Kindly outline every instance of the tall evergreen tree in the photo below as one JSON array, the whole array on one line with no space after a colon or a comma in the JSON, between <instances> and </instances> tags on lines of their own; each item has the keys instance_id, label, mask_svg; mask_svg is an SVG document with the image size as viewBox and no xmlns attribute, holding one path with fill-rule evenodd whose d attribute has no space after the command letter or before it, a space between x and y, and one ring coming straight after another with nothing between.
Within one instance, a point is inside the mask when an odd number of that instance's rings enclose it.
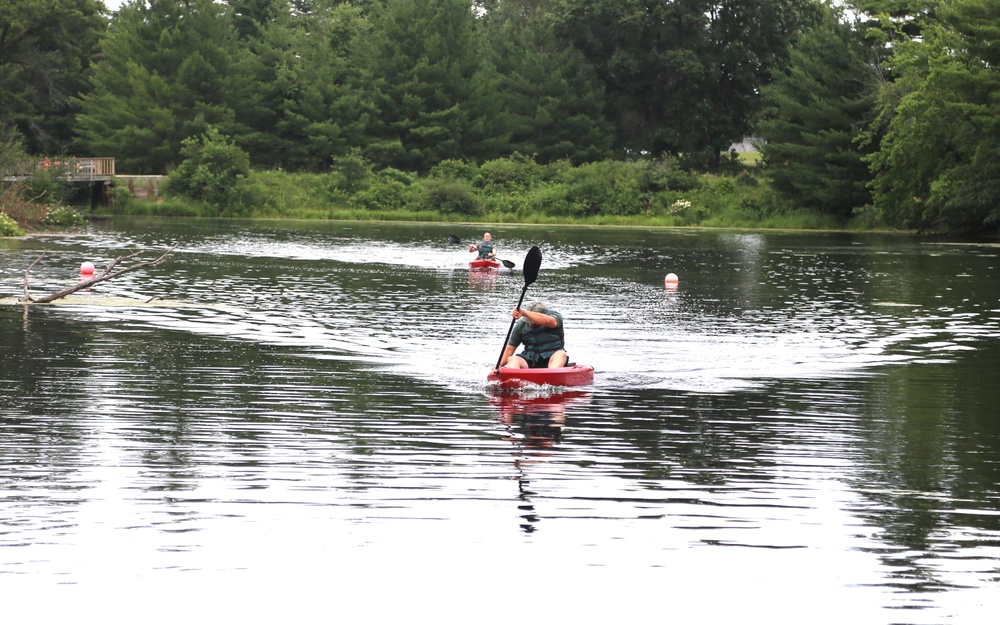
<instances>
[{"instance_id":1,"label":"tall evergreen tree","mask_svg":"<svg viewBox=\"0 0 1000 625\"><path fill-rule=\"evenodd\" d=\"M498 125L499 106L494 96L497 85L493 66L483 62L475 36L475 18L470 0L390 0L378 18L370 40L368 69L371 73L374 101L379 114L373 119L364 153L372 162L411 171L426 171L444 159L481 160L501 152L505 139Z\"/></svg>"},{"instance_id":2,"label":"tall evergreen tree","mask_svg":"<svg viewBox=\"0 0 1000 625\"><path fill-rule=\"evenodd\" d=\"M767 166L766 171L774 189L796 205L813 208L842 217L848 217L854 209L870 202L867 184L870 178L856 139L874 114L873 82L871 69L868 65L868 47L863 40L863 34L843 20L843 10L826 3L817 7L816 23L805 31L792 51L790 68L763 91L766 108L757 133L765 142L761 147Z\"/></svg>"},{"instance_id":3,"label":"tall evergreen tree","mask_svg":"<svg viewBox=\"0 0 1000 625\"><path fill-rule=\"evenodd\" d=\"M557 34L578 47L597 70L607 88L613 107L619 112L620 146L632 152L648 151L656 154L683 155L708 167L715 167L730 144L745 137L760 106L759 90L787 63L789 48L800 27L804 8L815 0L558 0Z\"/></svg>"},{"instance_id":4,"label":"tall evergreen tree","mask_svg":"<svg viewBox=\"0 0 1000 625\"><path fill-rule=\"evenodd\" d=\"M536 162L544 163L567 158L578 163L610 157L615 139L615 128L604 112L605 101L603 88L590 67L576 50L563 44L553 36L550 0L498 0L486 9L482 21L482 31L488 54L500 75L500 86L497 96L502 103L503 121L510 133L509 151L533 156Z\"/></svg>"},{"instance_id":5,"label":"tall evergreen tree","mask_svg":"<svg viewBox=\"0 0 1000 625\"><path fill-rule=\"evenodd\" d=\"M104 54L92 77L93 91L81 98L82 114L79 119L81 143L90 153L115 155L119 171L131 173L163 173L178 164L182 139L204 133L213 126L228 136L237 130L233 103L245 98L247 87L242 75L233 70L240 48L226 6L207 0L130 0L115 15L102 44Z\"/></svg>"},{"instance_id":6,"label":"tall evergreen tree","mask_svg":"<svg viewBox=\"0 0 1000 625\"><path fill-rule=\"evenodd\" d=\"M348 153L351 148L361 144L373 109L362 77L364 68L359 63L358 46L369 33L369 23L359 8L334 0L317 0L308 13L291 13L287 8L274 19L256 29L260 35L246 42L252 52L241 61L242 71L253 77L254 89L237 108L242 129L236 140L251 153L255 165L309 171L326 170L335 158Z\"/></svg>"},{"instance_id":7,"label":"tall evergreen tree","mask_svg":"<svg viewBox=\"0 0 1000 625\"><path fill-rule=\"evenodd\" d=\"M78 112L72 99L88 90L87 78L91 60L98 50L98 41L107 24L102 4L96 0L0 0L0 120L16 129L24 139L25 148L32 153L60 154L68 151L74 131L74 115Z\"/></svg>"},{"instance_id":8,"label":"tall evergreen tree","mask_svg":"<svg viewBox=\"0 0 1000 625\"><path fill-rule=\"evenodd\" d=\"M272 23L283 15L289 13L289 5L288 0L227 0L232 10L233 25L242 40L248 40L261 37L263 28Z\"/></svg>"}]
</instances>

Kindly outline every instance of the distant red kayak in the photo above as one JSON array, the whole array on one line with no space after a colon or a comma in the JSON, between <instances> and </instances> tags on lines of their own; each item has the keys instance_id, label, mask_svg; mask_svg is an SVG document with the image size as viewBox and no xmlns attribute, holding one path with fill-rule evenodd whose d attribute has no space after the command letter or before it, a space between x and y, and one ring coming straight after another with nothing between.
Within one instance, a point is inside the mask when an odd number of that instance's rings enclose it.
<instances>
[{"instance_id":1,"label":"distant red kayak","mask_svg":"<svg viewBox=\"0 0 1000 625\"><path fill-rule=\"evenodd\" d=\"M587 365L574 364L569 367L525 369L502 367L495 372L491 371L488 375L488 381L500 388L519 388L530 384L558 386L583 386L593 383L594 377L594 367Z\"/></svg>"},{"instance_id":2,"label":"distant red kayak","mask_svg":"<svg viewBox=\"0 0 1000 625\"><path fill-rule=\"evenodd\" d=\"M477 259L469 262L469 266L470 270L489 270L498 268L500 266L500 262L489 259Z\"/></svg>"}]
</instances>

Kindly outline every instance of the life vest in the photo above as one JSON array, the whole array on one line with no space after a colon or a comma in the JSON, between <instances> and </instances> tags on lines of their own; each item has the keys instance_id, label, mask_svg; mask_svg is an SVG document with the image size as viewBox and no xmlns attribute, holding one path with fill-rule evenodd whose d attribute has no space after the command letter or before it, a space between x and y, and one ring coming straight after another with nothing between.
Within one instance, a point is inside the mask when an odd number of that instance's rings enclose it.
<instances>
[{"instance_id":1,"label":"life vest","mask_svg":"<svg viewBox=\"0 0 1000 625\"><path fill-rule=\"evenodd\" d=\"M479 242L479 258L484 259L488 258L493 251L494 245L492 242L488 243L484 241Z\"/></svg>"},{"instance_id":2,"label":"life vest","mask_svg":"<svg viewBox=\"0 0 1000 625\"><path fill-rule=\"evenodd\" d=\"M564 334L561 316L555 311L550 310L544 313L557 318L560 322L555 329L540 325L531 327L526 320L522 321L525 325L521 338L521 342L524 347L522 355L526 360L548 359L555 352L564 348Z\"/></svg>"}]
</instances>

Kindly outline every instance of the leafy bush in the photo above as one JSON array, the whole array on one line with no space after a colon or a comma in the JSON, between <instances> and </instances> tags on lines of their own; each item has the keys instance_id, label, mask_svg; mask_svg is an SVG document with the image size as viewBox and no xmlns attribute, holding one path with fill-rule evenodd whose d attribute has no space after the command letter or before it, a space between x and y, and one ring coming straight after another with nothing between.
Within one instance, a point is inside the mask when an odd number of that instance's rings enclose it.
<instances>
[{"instance_id":1,"label":"leafy bush","mask_svg":"<svg viewBox=\"0 0 1000 625\"><path fill-rule=\"evenodd\" d=\"M168 178L167 191L209 204L215 207L220 215L244 216L249 214L253 205L261 200L261 191L252 180L249 155L213 128L199 137L189 137L182 142L182 155L186 158Z\"/></svg>"},{"instance_id":2,"label":"leafy bush","mask_svg":"<svg viewBox=\"0 0 1000 625\"><path fill-rule=\"evenodd\" d=\"M114 214L124 214L129 211L129 207L136 201L132 192L128 187L121 184L117 184L109 189L109 204Z\"/></svg>"},{"instance_id":3,"label":"leafy bush","mask_svg":"<svg viewBox=\"0 0 1000 625\"><path fill-rule=\"evenodd\" d=\"M569 159L563 159L549 163L540 169L539 182L551 182L563 179L567 174L576 167Z\"/></svg>"},{"instance_id":4,"label":"leafy bush","mask_svg":"<svg viewBox=\"0 0 1000 625\"><path fill-rule=\"evenodd\" d=\"M570 213L574 215L631 215L640 213L644 208L643 197L634 174L634 168L628 163L609 161L604 161L581 166L569 172L564 183L566 187Z\"/></svg>"},{"instance_id":5,"label":"leafy bush","mask_svg":"<svg viewBox=\"0 0 1000 625\"><path fill-rule=\"evenodd\" d=\"M38 227L45 213L45 205L33 202L28 194L31 190L25 182L16 182L11 184L2 186L2 193L0 193L0 212L4 213L15 222L19 228L30 230Z\"/></svg>"},{"instance_id":6,"label":"leafy bush","mask_svg":"<svg viewBox=\"0 0 1000 625\"><path fill-rule=\"evenodd\" d=\"M439 178L433 177L428 179L421 185L424 199L424 207L431 210L437 210L443 213L457 213L465 215L473 215L476 211L478 204L474 191L470 183L464 180L451 178Z\"/></svg>"},{"instance_id":7,"label":"leafy bush","mask_svg":"<svg viewBox=\"0 0 1000 625\"><path fill-rule=\"evenodd\" d=\"M561 184L550 184L539 188L532 194L533 205L537 207L541 212L547 215L567 215L571 213L570 205L567 195L567 191L565 186ZM525 214L530 214L529 210L526 206Z\"/></svg>"},{"instance_id":8,"label":"leafy bush","mask_svg":"<svg viewBox=\"0 0 1000 625\"><path fill-rule=\"evenodd\" d=\"M646 192L653 193L668 191L680 191L685 192L695 190L701 186L701 180L699 176L681 167L675 158L664 158L663 159L638 161L636 165L637 173L637 179L641 189Z\"/></svg>"},{"instance_id":9,"label":"leafy bush","mask_svg":"<svg viewBox=\"0 0 1000 625\"><path fill-rule=\"evenodd\" d=\"M136 202L136 204L145 205L149 214L164 217L202 217L211 216L217 209L200 202L182 202L167 200L160 202Z\"/></svg>"},{"instance_id":10,"label":"leafy bush","mask_svg":"<svg viewBox=\"0 0 1000 625\"><path fill-rule=\"evenodd\" d=\"M67 176L73 169L70 159L45 159L38 167L30 178L24 181L26 188L25 193L37 202L53 205L63 204L72 193L72 183L67 180Z\"/></svg>"},{"instance_id":11,"label":"leafy bush","mask_svg":"<svg viewBox=\"0 0 1000 625\"><path fill-rule=\"evenodd\" d=\"M397 209L405 207L415 199L412 185L414 178L409 174L393 168L387 168L378 174L368 188L354 195L352 203L356 206L378 211Z\"/></svg>"},{"instance_id":12,"label":"leafy bush","mask_svg":"<svg viewBox=\"0 0 1000 625\"><path fill-rule=\"evenodd\" d=\"M379 172L377 177L381 181L395 181L407 186L412 185L417 179L415 175L391 167L387 167Z\"/></svg>"},{"instance_id":13,"label":"leafy bush","mask_svg":"<svg viewBox=\"0 0 1000 625\"><path fill-rule=\"evenodd\" d=\"M373 177L373 166L357 149L353 149L349 154L338 158L334 162L330 176L332 180L332 189L349 193L355 193L368 187Z\"/></svg>"},{"instance_id":14,"label":"leafy bush","mask_svg":"<svg viewBox=\"0 0 1000 625\"><path fill-rule=\"evenodd\" d=\"M86 224L86 220L82 214L76 210L65 206L58 206L46 214L41 220L42 224L47 226L67 228L72 227L80 227Z\"/></svg>"},{"instance_id":15,"label":"leafy bush","mask_svg":"<svg viewBox=\"0 0 1000 625\"><path fill-rule=\"evenodd\" d=\"M26 233L17 223L16 221L5 213L0 212L0 237L7 237L22 236Z\"/></svg>"},{"instance_id":16,"label":"leafy bush","mask_svg":"<svg viewBox=\"0 0 1000 625\"><path fill-rule=\"evenodd\" d=\"M460 160L448 159L440 162L431 169L430 174L430 178L454 179L468 181L474 181L479 171L477 166Z\"/></svg>"},{"instance_id":17,"label":"leafy bush","mask_svg":"<svg viewBox=\"0 0 1000 625\"><path fill-rule=\"evenodd\" d=\"M531 159L516 153L509 157L490 161L481 165L475 179L476 186L489 190L512 192L527 190L533 186L534 181L539 173L539 166Z\"/></svg>"}]
</instances>

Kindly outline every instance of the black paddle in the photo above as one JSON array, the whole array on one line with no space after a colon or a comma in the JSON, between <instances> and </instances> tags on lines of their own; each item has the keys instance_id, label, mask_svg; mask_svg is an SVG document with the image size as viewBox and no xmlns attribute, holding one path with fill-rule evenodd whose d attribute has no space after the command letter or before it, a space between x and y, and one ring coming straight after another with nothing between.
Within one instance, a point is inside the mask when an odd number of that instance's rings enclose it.
<instances>
[{"instance_id":1,"label":"black paddle","mask_svg":"<svg viewBox=\"0 0 1000 625\"><path fill-rule=\"evenodd\" d=\"M468 245L461 240L457 237L453 235L449 235L449 242L457 244ZM515 263L511 261L502 259L496 259L508 268L515 268Z\"/></svg>"},{"instance_id":2,"label":"black paddle","mask_svg":"<svg viewBox=\"0 0 1000 625\"><path fill-rule=\"evenodd\" d=\"M542 258L542 254L540 250L537 246L533 246L528 252L523 263L523 272L525 284L521 291L521 295L516 308L520 308L528 288L537 278ZM512 319L495 369L499 369L502 358L515 323L518 320Z\"/></svg>"}]
</instances>

